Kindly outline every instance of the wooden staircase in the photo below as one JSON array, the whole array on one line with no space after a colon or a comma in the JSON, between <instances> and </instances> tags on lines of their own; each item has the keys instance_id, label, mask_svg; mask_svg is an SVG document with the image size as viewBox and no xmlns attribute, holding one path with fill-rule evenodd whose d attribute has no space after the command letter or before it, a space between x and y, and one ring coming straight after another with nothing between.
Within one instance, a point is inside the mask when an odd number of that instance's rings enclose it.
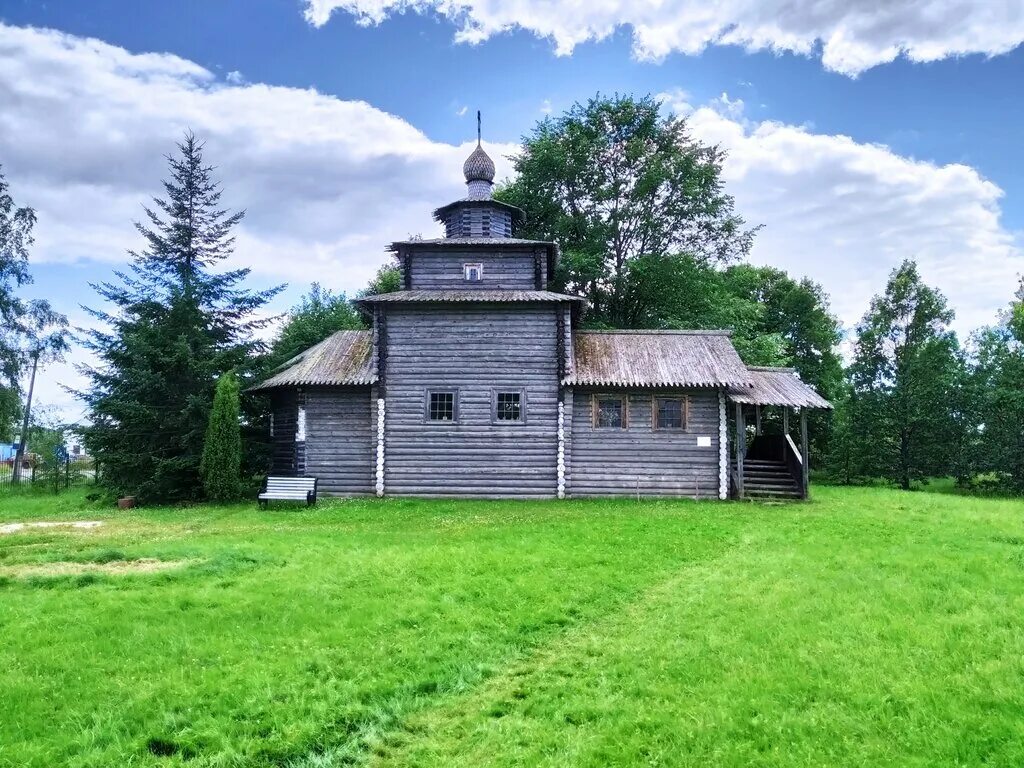
<instances>
[{"instance_id":1,"label":"wooden staircase","mask_svg":"<svg viewBox=\"0 0 1024 768\"><path fill-rule=\"evenodd\" d=\"M746 458L743 465L744 483L744 496L748 498L779 499L801 499L802 495L799 480L794 477L790 468L786 462L766 459L756 459Z\"/></svg>"}]
</instances>

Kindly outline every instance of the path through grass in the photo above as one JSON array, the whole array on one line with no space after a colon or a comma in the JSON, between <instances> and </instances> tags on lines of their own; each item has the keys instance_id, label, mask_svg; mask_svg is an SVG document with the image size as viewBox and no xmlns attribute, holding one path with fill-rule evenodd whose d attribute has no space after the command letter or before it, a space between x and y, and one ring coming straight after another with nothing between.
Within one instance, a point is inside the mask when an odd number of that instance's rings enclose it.
<instances>
[{"instance_id":1,"label":"path through grass","mask_svg":"<svg viewBox=\"0 0 1024 768\"><path fill-rule=\"evenodd\" d=\"M0 537L0 574L0 587L0 766L196 765L203 766L466 765L1021 765L1024 757L1024 504L882 490L819 489L812 504L768 507L717 503L604 501L559 503L360 501L260 512L250 506L142 510L127 514L93 507L80 500L1 499L0 521L103 520L98 528L27 529ZM71 569L44 576L46 563L124 563L138 560L188 563L174 570Z\"/></svg>"}]
</instances>

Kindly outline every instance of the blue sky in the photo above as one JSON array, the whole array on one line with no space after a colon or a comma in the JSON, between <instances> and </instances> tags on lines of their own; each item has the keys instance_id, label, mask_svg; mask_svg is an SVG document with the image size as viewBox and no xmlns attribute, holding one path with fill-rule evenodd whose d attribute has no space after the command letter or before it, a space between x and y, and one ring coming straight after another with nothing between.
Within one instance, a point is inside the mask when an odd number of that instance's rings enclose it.
<instances>
[{"instance_id":1,"label":"blue sky","mask_svg":"<svg viewBox=\"0 0 1024 768\"><path fill-rule=\"evenodd\" d=\"M978 14L963 0L894 1L886 12L865 1L826 13L809 0L719 3L707 24L687 21L695 0L603 4L601 14L560 9L560 4L523 0L512 22L482 0L461 0L456 18L438 15L431 0L264 0L260 2L99 2L4 0L0 13L0 158L17 201L40 209L36 295L45 295L78 322L86 322L76 305L91 300L86 282L107 279L137 240L130 224L146 197L157 192L164 154L187 126L208 140L208 158L221 168L228 204L249 210L238 254L257 284L290 283L277 308L286 308L314 280L351 293L381 263L386 242L417 231L432 235L429 209L461 194L458 168L474 133L473 111L483 110L485 139L494 156L506 155L537 120L601 91L664 94L669 108L688 116L697 136L728 147L727 187L750 222L767 225L751 257L821 281L847 326L856 320L893 265L906 255L920 258L924 275L946 292L959 313L961 333L990 320L1010 299L1023 264L1024 188L1020 126L1024 124L1024 3L1010 0ZM43 396L66 406L66 397L49 385ZM74 374L64 365L53 375L74 385Z\"/></svg>"}]
</instances>

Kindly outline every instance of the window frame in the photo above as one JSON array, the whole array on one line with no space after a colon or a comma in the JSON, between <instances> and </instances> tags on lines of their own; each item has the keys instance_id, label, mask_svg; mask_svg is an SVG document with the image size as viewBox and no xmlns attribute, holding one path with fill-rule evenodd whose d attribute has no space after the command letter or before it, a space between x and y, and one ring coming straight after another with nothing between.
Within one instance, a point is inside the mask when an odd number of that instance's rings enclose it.
<instances>
[{"instance_id":1,"label":"window frame","mask_svg":"<svg viewBox=\"0 0 1024 768\"><path fill-rule=\"evenodd\" d=\"M497 425L521 425L526 423L527 419L527 400L525 388L516 387L491 388L491 423ZM520 407L519 418L515 420L503 419L498 418L498 398L499 394L518 394Z\"/></svg>"},{"instance_id":2,"label":"window frame","mask_svg":"<svg viewBox=\"0 0 1024 768\"><path fill-rule=\"evenodd\" d=\"M463 276L465 282L483 282L484 266L482 262L470 262L468 263L463 263ZM476 280L471 279L469 275L471 269L475 269L478 276Z\"/></svg>"},{"instance_id":3,"label":"window frame","mask_svg":"<svg viewBox=\"0 0 1024 768\"><path fill-rule=\"evenodd\" d=\"M597 430L629 430L629 405L630 397L626 394L614 394L604 395L593 393L591 397L591 421L592 429ZM620 426L604 426L600 425L600 412L599 403L603 400L619 400L621 407L621 422Z\"/></svg>"},{"instance_id":4,"label":"window frame","mask_svg":"<svg viewBox=\"0 0 1024 768\"><path fill-rule=\"evenodd\" d=\"M652 431L675 432L679 432L684 433L689 431L689 395L683 394L660 394L662 395L651 395L651 407ZM682 423L680 427L666 426L661 425L659 419L659 400L676 400L680 402L680 410Z\"/></svg>"},{"instance_id":5,"label":"window frame","mask_svg":"<svg viewBox=\"0 0 1024 768\"><path fill-rule=\"evenodd\" d=\"M423 420L425 424L432 425L453 425L459 423L460 410L459 405L459 389L451 387L425 388L423 408ZM452 395L452 419L448 420L431 418L431 397L436 394L448 394Z\"/></svg>"}]
</instances>

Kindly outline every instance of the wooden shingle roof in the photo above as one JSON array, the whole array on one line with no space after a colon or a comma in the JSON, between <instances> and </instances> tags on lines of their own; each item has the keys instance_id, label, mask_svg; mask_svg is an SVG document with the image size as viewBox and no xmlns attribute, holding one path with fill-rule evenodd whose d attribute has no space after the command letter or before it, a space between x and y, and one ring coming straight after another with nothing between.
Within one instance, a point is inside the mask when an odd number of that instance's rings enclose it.
<instances>
[{"instance_id":1,"label":"wooden shingle roof","mask_svg":"<svg viewBox=\"0 0 1024 768\"><path fill-rule=\"evenodd\" d=\"M831 409L832 405L818 394L813 388L801 380L793 368L749 367L752 386L739 389L730 389L727 396L732 402L747 404Z\"/></svg>"},{"instance_id":2,"label":"wooden shingle roof","mask_svg":"<svg viewBox=\"0 0 1024 768\"><path fill-rule=\"evenodd\" d=\"M574 336L574 367L562 382L568 385L595 385L647 387L750 387L750 375L731 343L728 331L601 331L577 332Z\"/></svg>"},{"instance_id":3,"label":"wooden shingle roof","mask_svg":"<svg viewBox=\"0 0 1024 768\"><path fill-rule=\"evenodd\" d=\"M282 365L278 372L263 382L251 388L250 391L264 390L285 386L317 386L368 385L378 381L372 365L372 335L371 331L345 330L337 332L323 341L306 350Z\"/></svg>"}]
</instances>

